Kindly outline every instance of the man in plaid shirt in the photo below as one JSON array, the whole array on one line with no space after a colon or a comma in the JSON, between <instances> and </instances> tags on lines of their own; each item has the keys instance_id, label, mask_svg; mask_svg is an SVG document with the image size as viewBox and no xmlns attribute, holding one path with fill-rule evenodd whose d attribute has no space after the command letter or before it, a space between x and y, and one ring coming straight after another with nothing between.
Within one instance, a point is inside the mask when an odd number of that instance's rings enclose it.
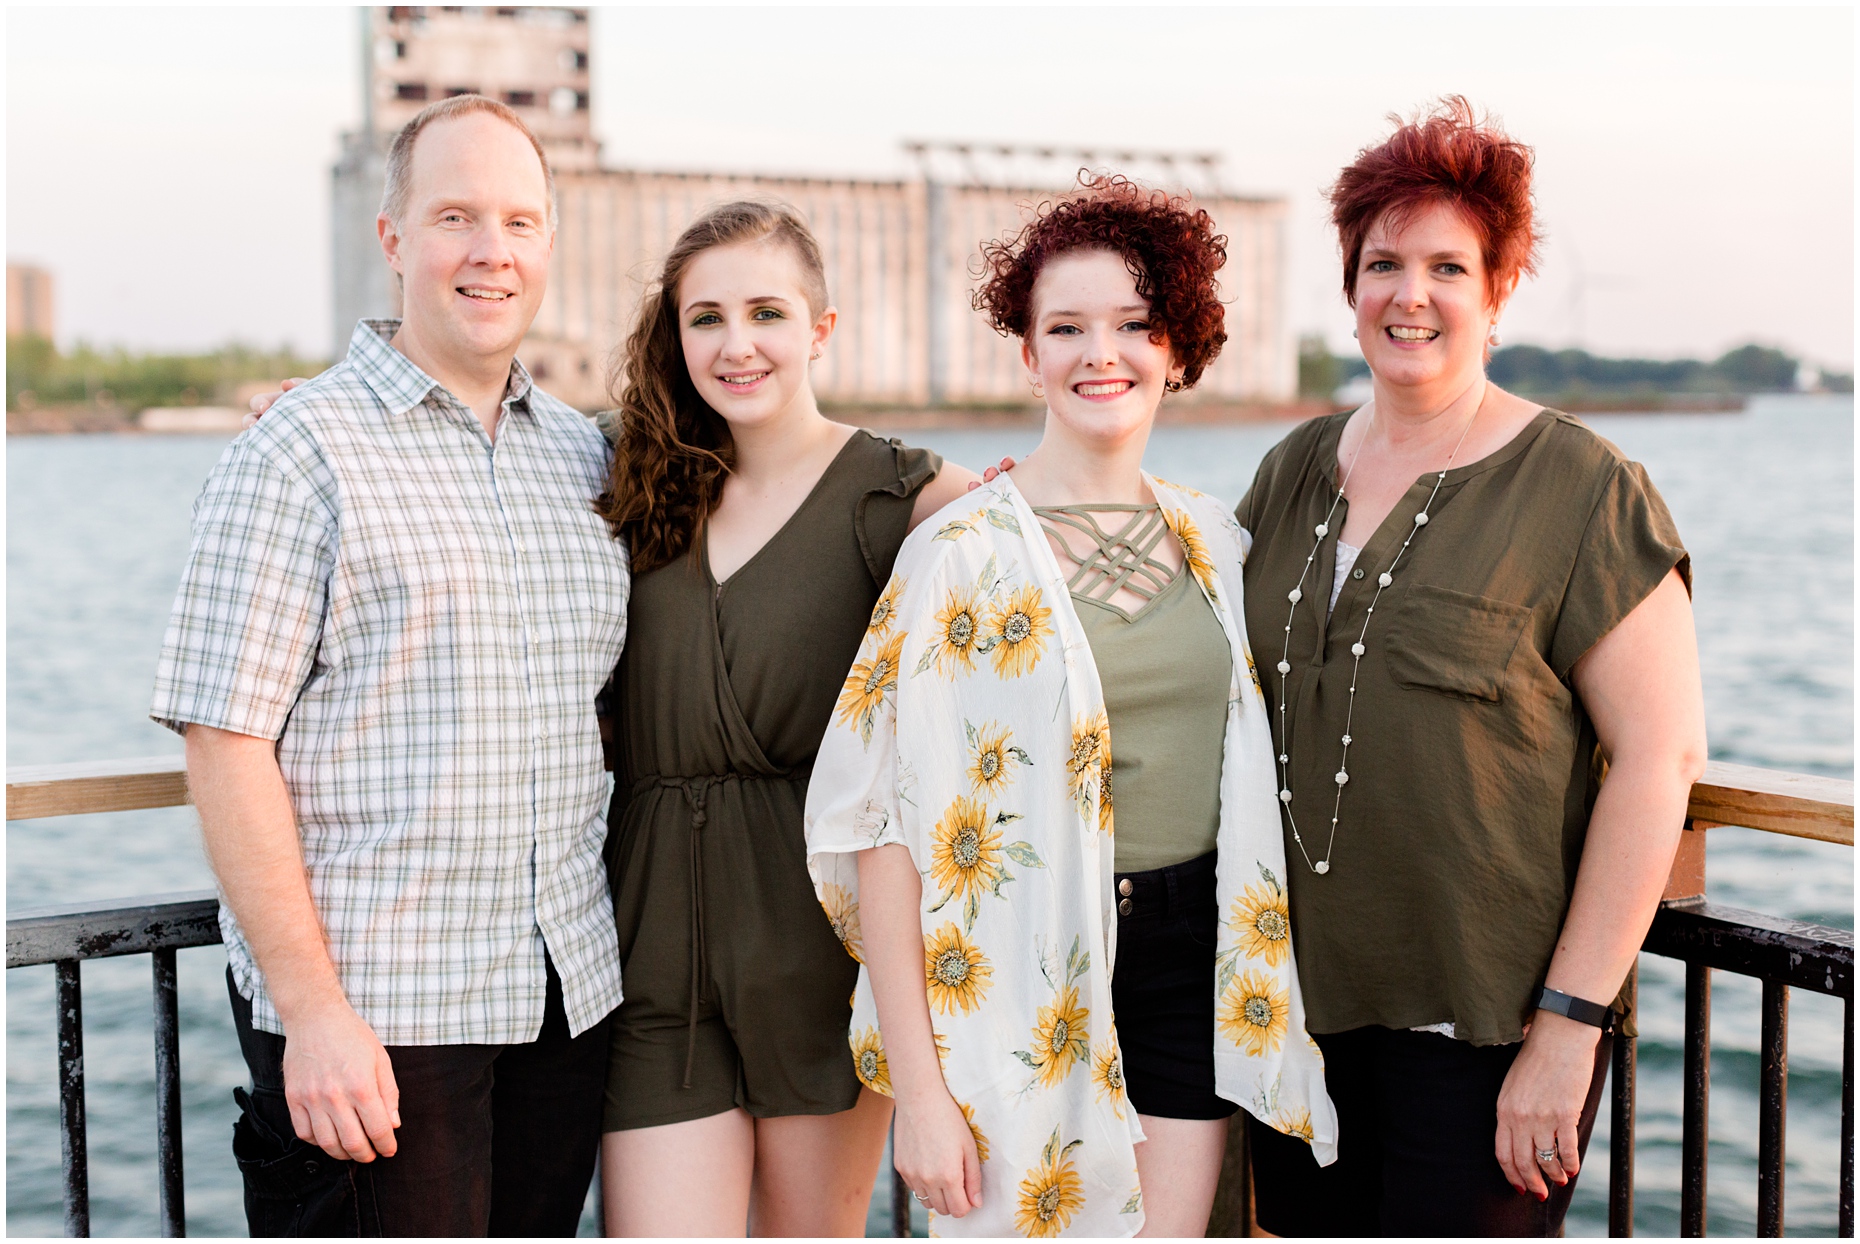
<instances>
[{"instance_id":1,"label":"man in plaid shirt","mask_svg":"<svg viewBox=\"0 0 1860 1244\"><path fill-rule=\"evenodd\" d=\"M594 1167L607 1063L608 1017L621 999L617 941L602 855L608 792L593 702L623 647L628 589L626 554L591 508L606 479L607 445L590 420L536 389L514 356L543 296L554 229L552 180L540 146L513 111L468 95L428 107L393 142L378 231L403 290L406 318L358 325L345 361L289 393L226 451L196 503L192 549L164 646L151 715L186 735L190 785L220 888L234 1013L254 1085L234 1134L253 1234L573 1235Z\"/></svg>"}]
</instances>

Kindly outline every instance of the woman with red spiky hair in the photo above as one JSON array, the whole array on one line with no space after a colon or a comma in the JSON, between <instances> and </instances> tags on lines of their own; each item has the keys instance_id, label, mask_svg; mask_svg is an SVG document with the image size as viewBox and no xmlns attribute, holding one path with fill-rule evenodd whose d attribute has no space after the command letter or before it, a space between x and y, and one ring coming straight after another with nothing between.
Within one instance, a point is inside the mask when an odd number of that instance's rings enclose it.
<instances>
[{"instance_id":1,"label":"woman with red spiky hair","mask_svg":"<svg viewBox=\"0 0 1860 1244\"><path fill-rule=\"evenodd\" d=\"M1505 307L1536 258L1531 151L1455 98L1397 129L1345 168L1329 195L1343 255L1343 287L1375 388L1362 408L1302 425L1268 454L1236 516L1254 538L1246 567L1248 630L1266 667L1301 980L1344 1140L1339 1162L1322 1170L1270 1129L1252 1127L1259 1224L1282 1235L1558 1235L1596 1110L1628 976L1659 899L1706 747L1687 555L1664 504L1642 468L1576 420L1500 390L1484 374Z\"/></svg>"}]
</instances>

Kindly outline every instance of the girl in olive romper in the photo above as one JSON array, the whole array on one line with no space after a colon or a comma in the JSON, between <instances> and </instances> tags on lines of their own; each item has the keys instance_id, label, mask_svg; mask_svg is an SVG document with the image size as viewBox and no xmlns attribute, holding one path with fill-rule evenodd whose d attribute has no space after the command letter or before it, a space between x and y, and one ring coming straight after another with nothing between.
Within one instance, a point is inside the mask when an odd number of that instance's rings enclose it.
<instances>
[{"instance_id":1,"label":"girl in olive romper","mask_svg":"<svg viewBox=\"0 0 1860 1244\"><path fill-rule=\"evenodd\" d=\"M609 1233L694 1235L741 1232L748 1217L757 1233L860 1233L891 1103L863 1090L846 1039L858 966L815 897L806 866L802 814L813 758L913 514L937 509L972 474L944 471L937 455L824 421L815 407L803 360L818 357L832 329L818 244L793 212L770 204L730 203L706 213L679 238L628 342L612 486L599 507L634 555L627 648L604 697L615 779L608 848L625 998L615 1015L604 1123L603 1183ZM804 480L807 463L775 460L773 444L814 462L838 449L798 506L740 566L785 480ZM819 1127L765 1128L764 1122L798 1116L842 1116ZM747 482L726 511L724 482L740 464Z\"/></svg>"}]
</instances>

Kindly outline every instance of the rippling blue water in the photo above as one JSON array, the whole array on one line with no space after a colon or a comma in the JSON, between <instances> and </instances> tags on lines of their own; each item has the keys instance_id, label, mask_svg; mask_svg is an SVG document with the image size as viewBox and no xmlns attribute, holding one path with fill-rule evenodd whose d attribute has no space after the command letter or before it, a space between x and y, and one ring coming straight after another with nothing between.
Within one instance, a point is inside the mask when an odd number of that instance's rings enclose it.
<instances>
[{"instance_id":1,"label":"rippling blue water","mask_svg":"<svg viewBox=\"0 0 1860 1244\"><path fill-rule=\"evenodd\" d=\"M1713 758L1842 777L1853 775L1853 405L1850 399L1764 399L1740 415L1595 417L1590 423L1650 469L1692 551ZM179 752L179 740L145 719L154 661L187 544L188 505L225 443L218 438L12 437L7 444L7 763L14 765ZM157 1228L148 960L95 961L84 968L93 1227L98 1234L152 1234ZM11 823L7 839L7 902L22 906L210 886L189 809ZM239 1188L228 1150L232 1087L245 1080L226 1006L219 948L182 952L180 973L189 1227L194 1234L244 1234ZM59 1234L59 1156L50 968L7 973L7 1232ZM1790 1234L1834 1234L1842 1014L1832 1000L1796 990L1791 1009L1787 1212ZM1710 1220L1713 1234L1754 1233L1758 992L1754 983L1720 973L1715 987ZM1637 1228L1644 1234L1677 1232L1683 971L1650 955L1642 959ZM1710 841L1708 890L1715 901L1852 929L1852 850L1737 830L1716 830ZM1155 473L1235 501L1284 425L1159 429L1147 460ZM979 433L929 431L906 437L974 467L1033 447L1035 430ZM1569 1234L1606 1234L1606 1122L1601 1124L1569 1223Z\"/></svg>"}]
</instances>

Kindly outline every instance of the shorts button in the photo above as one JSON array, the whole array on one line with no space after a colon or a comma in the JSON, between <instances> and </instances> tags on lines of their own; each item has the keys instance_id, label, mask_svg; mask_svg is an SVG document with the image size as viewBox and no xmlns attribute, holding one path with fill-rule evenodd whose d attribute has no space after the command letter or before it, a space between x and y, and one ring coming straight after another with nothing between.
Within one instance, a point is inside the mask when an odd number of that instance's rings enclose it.
<instances>
[{"instance_id":1,"label":"shorts button","mask_svg":"<svg viewBox=\"0 0 1860 1244\"><path fill-rule=\"evenodd\" d=\"M1126 916L1130 915L1133 909L1133 903L1131 899L1126 897L1120 900L1118 906L1119 913Z\"/></svg>"},{"instance_id":2,"label":"shorts button","mask_svg":"<svg viewBox=\"0 0 1860 1244\"><path fill-rule=\"evenodd\" d=\"M1128 878L1124 878L1119 881L1117 886L1118 894L1125 896L1130 896L1133 892L1133 886L1132 881Z\"/></svg>"}]
</instances>

